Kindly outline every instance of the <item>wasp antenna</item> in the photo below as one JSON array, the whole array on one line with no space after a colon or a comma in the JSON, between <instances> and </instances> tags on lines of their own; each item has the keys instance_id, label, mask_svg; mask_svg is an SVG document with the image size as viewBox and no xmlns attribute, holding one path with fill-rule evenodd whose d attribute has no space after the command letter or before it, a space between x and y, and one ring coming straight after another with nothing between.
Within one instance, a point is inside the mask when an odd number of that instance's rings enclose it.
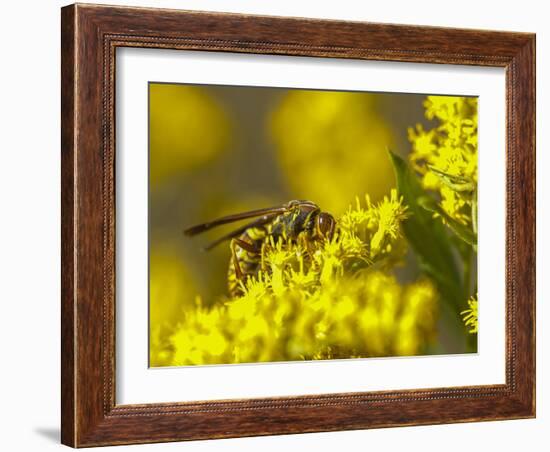
<instances>
[{"instance_id":1,"label":"wasp antenna","mask_svg":"<svg viewBox=\"0 0 550 452\"><path fill-rule=\"evenodd\" d=\"M201 224L187 228L183 230L183 234L187 236L193 236L205 231L209 229L211 224L207 223L203 223L205 224Z\"/></svg>"}]
</instances>

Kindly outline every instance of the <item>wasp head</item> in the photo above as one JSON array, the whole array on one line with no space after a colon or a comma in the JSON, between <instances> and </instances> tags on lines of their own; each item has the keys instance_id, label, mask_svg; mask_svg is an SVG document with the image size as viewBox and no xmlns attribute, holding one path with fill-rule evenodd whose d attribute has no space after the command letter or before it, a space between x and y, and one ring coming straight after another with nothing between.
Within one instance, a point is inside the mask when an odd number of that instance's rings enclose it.
<instances>
[{"instance_id":1,"label":"wasp head","mask_svg":"<svg viewBox=\"0 0 550 452\"><path fill-rule=\"evenodd\" d=\"M336 226L336 221L332 215L328 213L324 212L320 212L317 216L315 220L315 235L320 238L328 241L332 240L335 232Z\"/></svg>"}]
</instances>

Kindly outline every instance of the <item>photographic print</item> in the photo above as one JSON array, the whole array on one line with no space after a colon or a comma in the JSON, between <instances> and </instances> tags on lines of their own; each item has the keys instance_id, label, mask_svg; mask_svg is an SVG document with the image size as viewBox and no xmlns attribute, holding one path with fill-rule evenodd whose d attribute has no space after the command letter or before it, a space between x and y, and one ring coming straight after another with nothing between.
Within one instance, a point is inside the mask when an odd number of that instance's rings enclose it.
<instances>
[{"instance_id":1,"label":"photographic print","mask_svg":"<svg viewBox=\"0 0 550 452\"><path fill-rule=\"evenodd\" d=\"M477 98L440 95L330 91L260 87L149 83L149 355L151 367L271 362L471 353L477 352Z\"/></svg>"},{"instance_id":2,"label":"photographic print","mask_svg":"<svg viewBox=\"0 0 550 452\"><path fill-rule=\"evenodd\" d=\"M535 184L535 34L528 33L74 4L62 8L61 247L61 441L73 447L83 447L526 418L535 417Z\"/></svg>"}]
</instances>

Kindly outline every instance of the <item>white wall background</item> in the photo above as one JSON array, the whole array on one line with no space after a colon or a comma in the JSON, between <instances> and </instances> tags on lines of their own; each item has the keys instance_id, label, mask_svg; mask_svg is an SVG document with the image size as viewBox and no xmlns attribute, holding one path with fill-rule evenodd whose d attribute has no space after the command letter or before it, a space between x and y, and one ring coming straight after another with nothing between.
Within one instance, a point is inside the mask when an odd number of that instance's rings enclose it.
<instances>
[{"instance_id":1,"label":"white wall background","mask_svg":"<svg viewBox=\"0 0 550 452\"><path fill-rule=\"evenodd\" d=\"M0 223L0 322L2 372L0 376L0 449L10 451L35 451L60 450L59 440L60 296L60 139L60 68L59 46L60 8L65 2L29 0L6 2L2 5L0 91L0 188L2 211ZM537 376L538 380L537 419L528 420L283 436L121 447L114 450L246 451L313 450L358 450L459 451L489 449L499 451L527 450L542 451L548 448L543 439L550 427L548 368L550 356L545 350L550 341L546 331L550 311L542 296L550 283L544 275L548 267L544 258L549 249L550 215L546 207L550 191L550 178L544 176L550 164L550 157L543 150L550 148L550 140L541 124L549 124L550 86L550 34L545 2L535 0L486 2L463 0L358 2L351 0L303 2L292 1L184 0L112 0L119 4L280 15L537 32L538 222Z\"/></svg>"}]
</instances>

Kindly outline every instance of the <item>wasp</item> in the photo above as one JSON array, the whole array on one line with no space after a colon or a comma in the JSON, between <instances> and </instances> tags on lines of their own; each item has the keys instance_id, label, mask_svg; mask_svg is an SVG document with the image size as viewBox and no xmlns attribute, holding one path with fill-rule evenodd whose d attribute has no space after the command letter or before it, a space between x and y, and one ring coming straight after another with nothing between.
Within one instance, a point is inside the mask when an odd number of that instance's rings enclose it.
<instances>
[{"instance_id":1,"label":"wasp","mask_svg":"<svg viewBox=\"0 0 550 452\"><path fill-rule=\"evenodd\" d=\"M306 242L328 240L333 238L336 226L336 221L332 215L322 211L315 203L305 200L292 200L286 204L229 215L204 223L196 225L184 230L184 235L193 236L222 225L253 218L254 220L223 236L208 245L204 249L209 250L226 241L230 241L230 248L231 254L228 272L228 285L229 293L233 298L243 294L241 282L245 282L248 277L256 276L261 269L262 255L265 245L272 240L274 244L280 241L296 243L301 236Z\"/></svg>"}]
</instances>

